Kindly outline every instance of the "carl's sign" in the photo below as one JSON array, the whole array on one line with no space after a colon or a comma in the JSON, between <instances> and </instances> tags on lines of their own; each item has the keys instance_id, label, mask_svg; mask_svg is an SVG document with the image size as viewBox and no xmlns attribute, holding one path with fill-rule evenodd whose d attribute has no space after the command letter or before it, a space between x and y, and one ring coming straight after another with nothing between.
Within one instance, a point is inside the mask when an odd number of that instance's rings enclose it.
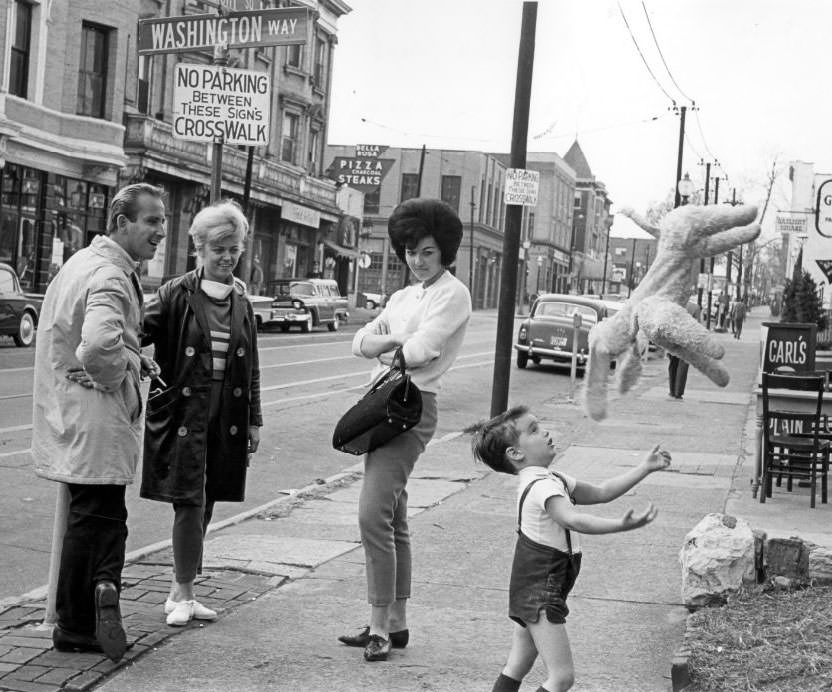
<instances>
[{"instance_id":1,"label":"carl's sign","mask_svg":"<svg viewBox=\"0 0 832 692\"><path fill-rule=\"evenodd\" d=\"M776 322L762 323L767 330L764 348L762 368L764 372L771 373L778 371L782 374L792 371L797 373L814 372L815 368L816 333L817 327L816 323Z\"/></svg>"}]
</instances>

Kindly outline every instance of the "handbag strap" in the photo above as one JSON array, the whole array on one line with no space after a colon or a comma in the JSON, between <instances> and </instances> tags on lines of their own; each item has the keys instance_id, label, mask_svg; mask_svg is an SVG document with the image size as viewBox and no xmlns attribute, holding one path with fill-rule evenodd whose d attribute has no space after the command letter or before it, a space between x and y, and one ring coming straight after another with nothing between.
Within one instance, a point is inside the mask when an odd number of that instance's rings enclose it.
<instances>
[{"instance_id":1,"label":"handbag strap","mask_svg":"<svg viewBox=\"0 0 832 692\"><path fill-rule=\"evenodd\" d=\"M522 512L524 503L533 485L539 481L544 480L542 477L534 480L529 483L524 490L519 501L518 512L518 523L517 532L522 533L521 527L522 523ZM564 527L566 542L569 556L572 557L573 554L570 530ZM554 475L562 482L572 503L575 504L575 501L571 494L563 476L553 471L549 471Z\"/></svg>"}]
</instances>

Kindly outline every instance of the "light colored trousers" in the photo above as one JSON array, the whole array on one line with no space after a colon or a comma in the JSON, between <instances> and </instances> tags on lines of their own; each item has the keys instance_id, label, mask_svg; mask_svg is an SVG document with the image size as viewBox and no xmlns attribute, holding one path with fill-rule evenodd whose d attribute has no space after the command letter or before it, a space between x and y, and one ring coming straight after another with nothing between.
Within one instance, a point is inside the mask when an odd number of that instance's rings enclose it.
<instances>
[{"instance_id":1,"label":"light colored trousers","mask_svg":"<svg viewBox=\"0 0 832 692\"><path fill-rule=\"evenodd\" d=\"M437 422L436 395L422 391L423 409L420 421L415 427L398 436L382 447L365 455L364 477L359 502L359 524L365 555L369 603L374 606L388 606L396 600L410 597L411 579L411 560L410 541L407 517L407 482L417 460L434 434Z\"/></svg>"}]
</instances>

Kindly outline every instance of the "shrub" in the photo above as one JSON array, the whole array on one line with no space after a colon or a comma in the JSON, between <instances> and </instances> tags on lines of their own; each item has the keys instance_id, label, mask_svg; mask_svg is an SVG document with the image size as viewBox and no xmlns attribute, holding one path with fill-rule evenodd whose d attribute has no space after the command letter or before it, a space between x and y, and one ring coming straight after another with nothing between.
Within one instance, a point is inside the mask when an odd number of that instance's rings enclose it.
<instances>
[{"instance_id":1,"label":"shrub","mask_svg":"<svg viewBox=\"0 0 832 692\"><path fill-rule=\"evenodd\" d=\"M782 304L781 322L793 322L816 323L820 332L826 328L826 316L817 292L817 285L808 272L796 270L791 280L786 279Z\"/></svg>"}]
</instances>

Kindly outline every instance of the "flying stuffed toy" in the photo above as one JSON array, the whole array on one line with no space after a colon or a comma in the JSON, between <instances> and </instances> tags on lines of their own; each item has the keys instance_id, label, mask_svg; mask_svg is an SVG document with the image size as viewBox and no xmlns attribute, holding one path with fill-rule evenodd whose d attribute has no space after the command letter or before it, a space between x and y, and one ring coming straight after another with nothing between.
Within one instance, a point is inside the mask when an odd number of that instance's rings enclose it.
<instances>
[{"instance_id":1,"label":"flying stuffed toy","mask_svg":"<svg viewBox=\"0 0 832 692\"><path fill-rule=\"evenodd\" d=\"M760 232L760 225L754 222L758 210L752 205L727 206L719 205L704 206L684 205L669 212L656 227L630 209L621 212L650 234L659 239L657 254L648 272L617 314L594 325L589 335L589 359L585 381L585 410L593 420L603 420L607 412L607 383L611 360L623 354L617 365L618 390L625 394L637 382L641 373L640 342L645 337L668 352L694 366L721 388L728 384L731 376L720 360L724 355L724 347L685 309L690 293L689 276L693 260L717 255L756 238Z\"/></svg>"}]
</instances>

